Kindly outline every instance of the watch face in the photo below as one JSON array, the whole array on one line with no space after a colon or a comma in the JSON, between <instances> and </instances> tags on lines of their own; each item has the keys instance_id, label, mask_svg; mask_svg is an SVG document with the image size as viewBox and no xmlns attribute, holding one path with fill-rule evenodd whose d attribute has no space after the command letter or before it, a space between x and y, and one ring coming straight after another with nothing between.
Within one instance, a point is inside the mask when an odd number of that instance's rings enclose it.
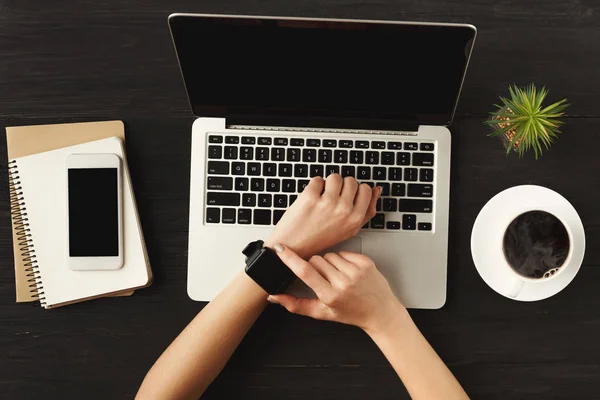
<instances>
[{"instance_id":1,"label":"watch face","mask_svg":"<svg viewBox=\"0 0 600 400\"><path fill-rule=\"evenodd\" d=\"M263 248L260 255L252 263L246 267L246 273L269 294L274 294L283 293L295 279L295 275L280 259L273 250L267 248Z\"/></svg>"}]
</instances>

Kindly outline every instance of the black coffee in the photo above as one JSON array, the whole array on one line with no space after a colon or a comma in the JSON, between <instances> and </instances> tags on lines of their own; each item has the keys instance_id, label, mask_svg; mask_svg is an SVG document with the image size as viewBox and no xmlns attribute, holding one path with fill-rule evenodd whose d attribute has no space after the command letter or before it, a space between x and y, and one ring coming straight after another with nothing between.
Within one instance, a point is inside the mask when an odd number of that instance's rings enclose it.
<instances>
[{"instance_id":1,"label":"black coffee","mask_svg":"<svg viewBox=\"0 0 600 400\"><path fill-rule=\"evenodd\" d=\"M570 243L568 233L562 222L552 214L542 211L531 211L520 215L511 222L505 233L503 241L503 249L506 259L511 267L519 274L525 277L537 279L553 276L564 263L569 253Z\"/></svg>"}]
</instances>

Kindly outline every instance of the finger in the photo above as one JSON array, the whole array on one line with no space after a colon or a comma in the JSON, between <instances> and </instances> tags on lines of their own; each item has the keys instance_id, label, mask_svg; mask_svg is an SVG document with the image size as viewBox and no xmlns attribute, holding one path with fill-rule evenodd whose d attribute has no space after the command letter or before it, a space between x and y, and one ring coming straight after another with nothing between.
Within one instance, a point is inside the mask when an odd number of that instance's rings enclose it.
<instances>
[{"instance_id":1,"label":"finger","mask_svg":"<svg viewBox=\"0 0 600 400\"><path fill-rule=\"evenodd\" d=\"M377 201L381 195L382 189L383 188L377 187L373 188L372 189L372 194L369 206L366 213L365 218L362 223L363 225L376 215L376 211Z\"/></svg>"},{"instance_id":2,"label":"finger","mask_svg":"<svg viewBox=\"0 0 600 400\"><path fill-rule=\"evenodd\" d=\"M331 282L339 278L340 273L337 269L321 256L316 255L312 257L309 262L331 285Z\"/></svg>"},{"instance_id":3,"label":"finger","mask_svg":"<svg viewBox=\"0 0 600 400\"><path fill-rule=\"evenodd\" d=\"M360 267L361 265L369 263L373 263L373 262L368 256L361 254L353 252L346 251L342 251L338 253L340 257L341 257L345 260L355 265Z\"/></svg>"},{"instance_id":4,"label":"finger","mask_svg":"<svg viewBox=\"0 0 600 400\"><path fill-rule=\"evenodd\" d=\"M292 272L315 292L319 296L327 293L327 291L331 289L331 286L327 280L321 276L317 270L310 264L301 258L294 252L286 246L279 244L275 244L274 248L281 260L289 267Z\"/></svg>"},{"instance_id":5,"label":"finger","mask_svg":"<svg viewBox=\"0 0 600 400\"><path fill-rule=\"evenodd\" d=\"M272 295L268 297L268 301L279 304L292 313L307 316L316 319L326 319L328 309L321 301L317 299L299 298L291 295L283 294L276 295Z\"/></svg>"},{"instance_id":6,"label":"finger","mask_svg":"<svg viewBox=\"0 0 600 400\"><path fill-rule=\"evenodd\" d=\"M366 216L372 197L373 193L370 186L366 184L360 184L356 195L354 201L355 212L362 217Z\"/></svg>"},{"instance_id":7,"label":"finger","mask_svg":"<svg viewBox=\"0 0 600 400\"><path fill-rule=\"evenodd\" d=\"M356 271L357 266L335 253L327 253L323 258L340 272L346 275L349 275Z\"/></svg>"},{"instance_id":8,"label":"finger","mask_svg":"<svg viewBox=\"0 0 600 400\"><path fill-rule=\"evenodd\" d=\"M343 180L343 186L341 192L341 198L349 204L352 205L358 189L358 183L354 177L347 176Z\"/></svg>"},{"instance_id":9,"label":"finger","mask_svg":"<svg viewBox=\"0 0 600 400\"><path fill-rule=\"evenodd\" d=\"M325 185L325 189L324 194L329 195L336 197L339 197L342 188L343 182L342 177L338 174L331 174L326 178Z\"/></svg>"},{"instance_id":10,"label":"finger","mask_svg":"<svg viewBox=\"0 0 600 400\"><path fill-rule=\"evenodd\" d=\"M304 190L301 195L305 194L320 197L323 192L325 181L322 177L318 176L312 178L309 183Z\"/></svg>"}]
</instances>

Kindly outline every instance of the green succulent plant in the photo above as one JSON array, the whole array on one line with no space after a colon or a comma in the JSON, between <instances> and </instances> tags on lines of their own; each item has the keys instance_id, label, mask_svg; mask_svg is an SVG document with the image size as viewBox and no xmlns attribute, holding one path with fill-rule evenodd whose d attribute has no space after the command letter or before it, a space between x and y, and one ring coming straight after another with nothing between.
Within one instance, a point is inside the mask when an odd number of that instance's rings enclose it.
<instances>
[{"instance_id":1,"label":"green succulent plant","mask_svg":"<svg viewBox=\"0 0 600 400\"><path fill-rule=\"evenodd\" d=\"M544 149L548 149L558 136L560 132L559 127L564 123L556 118L561 117L568 106L566 98L545 107L541 106L549 91L542 87L539 91L533 83L521 89L515 85L509 86L510 98L500 97L502 105L494 105L498 109L491 113L491 117L485 123L497 129L488 136L505 135L508 142L507 149L507 155L513 149L517 151L521 158L528 150L533 150L536 160L541 155Z\"/></svg>"}]
</instances>

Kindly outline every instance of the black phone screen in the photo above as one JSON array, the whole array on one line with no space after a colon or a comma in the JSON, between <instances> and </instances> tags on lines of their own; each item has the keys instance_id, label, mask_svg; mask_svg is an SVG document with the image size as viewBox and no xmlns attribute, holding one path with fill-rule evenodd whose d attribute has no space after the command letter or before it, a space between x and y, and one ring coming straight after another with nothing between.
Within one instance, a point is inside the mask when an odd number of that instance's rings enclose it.
<instances>
[{"instance_id":1,"label":"black phone screen","mask_svg":"<svg viewBox=\"0 0 600 400\"><path fill-rule=\"evenodd\" d=\"M69 256L74 257L106 257L119 256L118 186L118 168L68 168L68 202L69 224Z\"/></svg>"}]
</instances>

